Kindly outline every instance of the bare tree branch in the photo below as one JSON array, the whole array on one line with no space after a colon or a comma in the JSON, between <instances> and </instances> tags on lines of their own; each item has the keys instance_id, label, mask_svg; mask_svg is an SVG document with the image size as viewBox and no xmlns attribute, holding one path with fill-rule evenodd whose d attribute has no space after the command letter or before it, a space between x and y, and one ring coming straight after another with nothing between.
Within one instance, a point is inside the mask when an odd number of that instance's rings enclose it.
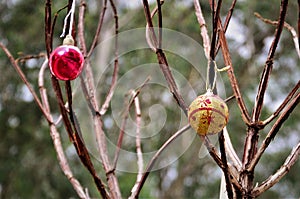
<instances>
[{"instance_id":1,"label":"bare tree branch","mask_svg":"<svg viewBox=\"0 0 300 199\"><path fill-rule=\"evenodd\" d=\"M246 188L246 192L249 193L253 187L254 172L253 167L250 171L248 168L257 152L258 138L259 137L258 133L261 127L259 120L260 114L262 109L264 96L272 69L273 65L273 60L275 53L283 27L285 17L287 8L288 2L287 0L282 0L280 8L279 21L277 28L275 32L275 37L269 51L269 54L265 66L260 82L252 115L251 121L251 125L248 125L247 135L245 140L243 158L243 167L244 171L242 173L241 177L242 185Z\"/></svg>"},{"instance_id":2,"label":"bare tree branch","mask_svg":"<svg viewBox=\"0 0 300 199\"><path fill-rule=\"evenodd\" d=\"M212 19L213 33L211 41L210 53L210 57L211 61L214 60L215 60L215 51L216 47L217 35L218 24L220 13L222 2L222 0L218 0L218 3L216 7L215 4L215 0L210 0L211 7L212 13Z\"/></svg>"},{"instance_id":3,"label":"bare tree branch","mask_svg":"<svg viewBox=\"0 0 300 199\"><path fill-rule=\"evenodd\" d=\"M137 188L141 180L143 175L144 165L143 156L142 152L140 135L141 119L141 110L138 96L137 95L134 99L135 108L136 122L136 143L137 161L138 169L137 176L135 184L131 190L131 195L129 198L129 199L133 199L133 196L136 194ZM132 96L133 95L136 95L133 90Z\"/></svg>"},{"instance_id":4,"label":"bare tree branch","mask_svg":"<svg viewBox=\"0 0 300 199\"><path fill-rule=\"evenodd\" d=\"M254 107L253 109L252 122L256 123L259 119L261 112L263 104L264 97L268 84L269 79L272 71L273 65L273 60L278 43L284 26L284 22L287 10L288 2L288 0L282 0L281 2L280 11L280 15L278 20L278 24L276 30L274 39L270 48L269 51L268 57L261 77Z\"/></svg>"},{"instance_id":5,"label":"bare tree branch","mask_svg":"<svg viewBox=\"0 0 300 199\"><path fill-rule=\"evenodd\" d=\"M275 119L286 106L291 100L299 89L300 87L300 79L297 84L295 86L287 96L285 99L275 112L268 118L264 121L262 123L263 127L264 126L268 124Z\"/></svg>"},{"instance_id":6,"label":"bare tree branch","mask_svg":"<svg viewBox=\"0 0 300 199\"><path fill-rule=\"evenodd\" d=\"M228 46L221 22L220 18L218 21L219 33L219 39L221 47L223 57L225 65L230 67L227 71L228 76L238 105L241 111L243 120L247 126L248 125L250 124L250 117L246 106L241 94L236 77L235 78L232 62L230 55Z\"/></svg>"},{"instance_id":7,"label":"bare tree branch","mask_svg":"<svg viewBox=\"0 0 300 199\"><path fill-rule=\"evenodd\" d=\"M106 112L109 106L109 104L113 96L117 81L118 77L119 66L118 57L118 34L119 30L118 19L118 15L116 7L113 0L110 0L110 3L113 9L114 16L115 20L115 51L114 68L112 78L111 85L107 94L105 101L102 106L100 112L101 115L104 115Z\"/></svg>"},{"instance_id":8,"label":"bare tree branch","mask_svg":"<svg viewBox=\"0 0 300 199\"><path fill-rule=\"evenodd\" d=\"M159 64L162 72L168 84L169 89L180 108L184 111L185 115L187 115L187 111L188 107L185 102L183 98L179 92L177 85L171 71L167 61L167 59L162 49L156 49L156 53L158 61ZM154 31L152 19L148 2L147 0L143 0L144 10L145 15L147 23L148 28L149 26L149 31L151 39L153 39L155 45L153 46L157 46L157 39Z\"/></svg>"},{"instance_id":9,"label":"bare tree branch","mask_svg":"<svg viewBox=\"0 0 300 199\"><path fill-rule=\"evenodd\" d=\"M300 53L298 41L298 36L296 31L291 25L286 22L284 22L284 28L285 28L291 33L294 44L298 57L300 58ZM268 24L270 24L274 26L278 26L278 21L273 21L262 17L259 13L255 12L254 15L259 19Z\"/></svg>"},{"instance_id":10,"label":"bare tree branch","mask_svg":"<svg viewBox=\"0 0 300 199\"><path fill-rule=\"evenodd\" d=\"M105 12L106 14L107 4L107 0L104 0L102 10L100 14L99 12L99 17L97 29L92 43L89 49L89 52L87 53L87 57L90 57L96 46L98 42L100 33L101 32L104 20Z\"/></svg>"},{"instance_id":11,"label":"bare tree branch","mask_svg":"<svg viewBox=\"0 0 300 199\"><path fill-rule=\"evenodd\" d=\"M85 35L84 19L86 7L86 3L85 0L81 0L80 2L79 11L78 28L78 37L79 43L81 47L83 56L86 57L87 51L85 42L84 33Z\"/></svg>"},{"instance_id":12,"label":"bare tree branch","mask_svg":"<svg viewBox=\"0 0 300 199\"><path fill-rule=\"evenodd\" d=\"M201 37L202 35L203 44L205 55L207 59L208 60L209 60L210 44L210 40L209 38L207 29L205 20L203 16L201 7L199 1L200 0L194 0L194 3L195 13L197 17L198 22L200 27Z\"/></svg>"},{"instance_id":13,"label":"bare tree branch","mask_svg":"<svg viewBox=\"0 0 300 199\"><path fill-rule=\"evenodd\" d=\"M18 74L21 79L29 90L32 95L34 99L34 100L45 117L45 119L49 122L50 122L50 118L48 118L48 116L47 112L44 108L37 94L32 87L30 83L27 79L25 75L21 69L17 62L8 49L0 42L0 47L4 52L10 61L12 65Z\"/></svg>"},{"instance_id":14,"label":"bare tree branch","mask_svg":"<svg viewBox=\"0 0 300 199\"><path fill-rule=\"evenodd\" d=\"M48 114L47 118L48 117L51 121L52 122L49 122L50 131L50 135L54 146L61 169L72 185L74 189L80 198L86 199L90 199L89 198L88 194L86 194L81 184L80 183L73 175L63 149L60 136L54 123L53 124L53 119L51 115L50 108L48 100L46 88L44 86L44 71L48 66L48 60L46 59L43 64L40 70L39 75L38 83L43 106Z\"/></svg>"},{"instance_id":15,"label":"bare tree branch","mask_svg":"<svg viewBox=\"0 0 300 199\"><path fill-rule=\"evenodd\" d=\"M295 164L299 157L300 153L300 141L294 148L291 152L284 163L276 173L272 175L266 180L259 185L259 186L254 188L252 192L253 197L257 197L264 192L276 184L280 180L290 171L291 167Z\"/></svg>"},{"instance_id":16,"label":"bare tree branch","mask_svg":"<svg viewBox=\"0 0 300 199\"><path fill-rule=\"evenodd\" d=\"M229 25L229 23L231 19L236 3L237 0L233 0L230 8L226 16L226 18L224 24L224 32L225 34ZM216 56L220 48L220 41L218 40L215 52L215 56Z\"/></svg>"},{"instance_id":17,"label":"bare tree branch","mask_svg":"<svg viewBox=\"0 0 300 199\"><path fill-rule=\"evenodd\" d=\"M174 140L180 136L189 129L190 129L190 125L186 125L180 129L167 140L160 148L155 154L150 161L147 166L146 170L143 175L138 185L138 186L135 191L131 196L131 198L138 198L141 190L146 180L154 165L156 161L160 155Z\"/></svg>"},{"instance_id":18,"label":"bare tree branch","mask_svg":"<svg viewBox=\"0 0 300 199\"><path fill-rule=\"evenodd\" d=\"M300 93L298 93L295 97L285 109L283 113L282 113L274 124L264 140L261 146L258 150L254 158L252 159L248 169L250 171L254 170L255 165L256 165L264 152L269 145L272 140L273 140L284 122L288 119L290 115L299 103L300 101Z\"/></svg>"}]
</instances>

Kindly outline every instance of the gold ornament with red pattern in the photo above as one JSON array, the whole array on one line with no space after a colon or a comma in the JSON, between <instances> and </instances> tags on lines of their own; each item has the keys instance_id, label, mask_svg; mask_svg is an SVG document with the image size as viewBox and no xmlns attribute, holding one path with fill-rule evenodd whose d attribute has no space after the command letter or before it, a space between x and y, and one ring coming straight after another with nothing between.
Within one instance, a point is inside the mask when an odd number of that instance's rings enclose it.
<instances>
[{"instance_id":1,"label":"gold ornament with red pattern","mask_svg":"<svg viewBox=\"0 0 300 199\"><path fill-rule=\"evenodd\" d=\"M228 108L226 104L219 96L214 94L209 88L206 93L197 97L191 104L188 110L188 119L191 126L198 134L202 136L216 134L220 132L227 124L229 115Z\"/></svg>"}]
</instances>

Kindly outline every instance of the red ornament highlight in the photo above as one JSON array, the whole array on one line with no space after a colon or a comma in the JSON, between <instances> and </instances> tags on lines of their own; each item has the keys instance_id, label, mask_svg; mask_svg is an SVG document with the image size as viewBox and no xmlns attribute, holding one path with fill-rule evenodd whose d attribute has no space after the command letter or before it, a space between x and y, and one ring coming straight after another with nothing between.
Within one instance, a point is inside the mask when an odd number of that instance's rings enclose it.
<instances>
[{"instance_id":1,"label":"red ornament highlight","mask_svg":"<svg viewBox=\"0 0 300 199\"><path fill-rule=\"evenodd\" d=\"M66 81L67 80L72 80L78 77L79 75L82 71L84 63L84 58L82 54L78 48L72 45L64 45L57 47L51 54L49 60L49 64L51 72L58 79Z\"/></svg>"},{"instance_id":2,"label":"red ornament highlight","mask_svg":"<svg viewBox=\"0 0 300 199\"><path fill-rule=\"evenodd\" d=\"M210 91L209 91L203 95L198 96L190 105L188 111L188 119L191 126L198 134L202 136L216 134L220 132L227 124L229 115L228 108L226 104L219 96L215 95Z\"/></svg>"}]
</instances>

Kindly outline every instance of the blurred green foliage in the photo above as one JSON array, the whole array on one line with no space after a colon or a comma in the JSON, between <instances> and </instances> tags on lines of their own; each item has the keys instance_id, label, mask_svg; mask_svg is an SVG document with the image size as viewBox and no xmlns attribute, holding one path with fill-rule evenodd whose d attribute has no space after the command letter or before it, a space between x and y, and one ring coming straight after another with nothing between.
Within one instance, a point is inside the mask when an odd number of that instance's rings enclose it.
<instances>
[{"instance_id":1,"label":"blurred green foliage","mask_svg":"<svg viewBox=\"0 0 300 199\"><path fill-rule=\"evenodd\" d=\"M0 198L77 198L76 194L67 179L60 170L47 125L36 105L2 51L0 51L0 68L1 72L0 85ZM264 17L274 20L278 18L280 0L273 1L242 1L238 2L232 18L233 23L229 26L228 41L235 71L238 81L249 111L251 111L269 45L268 39L272 39L276 27L262 22L252 14L257 11ZM200 140L194 139L191 145L178 159L168 166L151 173L141 193L141 198L217 198L219 194L220 171L210 157L199 158L198 155L201 144ZM31 0L23 1L4 0L0 4L0 41L4 43L16 58L23 55L45 53L44 34L44 2ZM274 67L266 99L266 106L263 111L264 119L272 113L299 79L300 75L299 62L290 33L284 29L274 63ZM255 181L261 182L278 169L283 162L293 146L300 140L299 107L285 124L263 157L256 170ZM148 152L159 148L178 128L178 122L181 118L181 112L174 101L163 102L161 96L167 89L158 87L145 87L141 94L142 116L145 123L150 122L149 109L153 104L162 104L165 108L167 116L167 121L160 133L150 141L143 142L143 149ZM191 1L165 1L163 8L163 27L182 32L202 44L199 28ZM298 172L300 168L299 160L288 174L276 185L260 197L263 198L292 198L299 197L300 176ZM84 187L87 187L92 197L100 197L89 174L72 151L74 151L61 125L60 127L63 144L74 173ZM242 120L235 101L229 101L230 115L228 130L238 154L241 158L246 128ZM133 8L120 4L119 11L120 31L128 30L145 26L145 20L143 11L141 7ZM166 53L171 66L188 80L199 95L204 91L203 79L199 84L199 76L194 76L193 68L184 60L177 57L170 52ZM134 65L156 62L156 56L150 50L128 53L120 62L120 78ZM100 3L88 0L85 21L87 47L91 42L96 28ZM31 62L20 63L21 67L31 83L37 90L37 77L42 58ZM136 174L128 172L117 171L121 190L124 197L128 197L136 179ZM290 1L286 22L296 27L297 1ZM110 81L111 69L108 69L98 92L100 101L104 99ZM61 42L58 38L61 31L65 10L59 13L54 36L56 46ZM111 126L105 125L107 135L113 142L117 139L119 130L116 125ZM58 114L54 95L48 78L46 85L48 90L53 113ZM207 27L211 31L211 22L208 4L201 2L207 22ZM134 142L130 136L124 139L124 147L128 150L135 152ZM226 96L232 95L229 81L226 74L220 74L226 89ZM53 1L53 14L68 2ZM222 18L230 6L230 1L223 1ZM93 160L99 172L103 175L100 162L95 157ZM107 20L103 28L113 28L113 20ZM113 110L109 110L103 121L114 120L110 115ZM88 120L89 118L78 108L78 115ZM217 58L218 65L222 65L221 52ZM260 136L262 140L267 131L262 131ZM83 123L82 128L88 130L88 124ZM187 52L191 54L203 54L203 52ZM146 94L150 94L152 100L148 100ZM187 102L192 100L186 96ZM242 34L242 38L235 36Z\"/></svg>"}]
</instances>

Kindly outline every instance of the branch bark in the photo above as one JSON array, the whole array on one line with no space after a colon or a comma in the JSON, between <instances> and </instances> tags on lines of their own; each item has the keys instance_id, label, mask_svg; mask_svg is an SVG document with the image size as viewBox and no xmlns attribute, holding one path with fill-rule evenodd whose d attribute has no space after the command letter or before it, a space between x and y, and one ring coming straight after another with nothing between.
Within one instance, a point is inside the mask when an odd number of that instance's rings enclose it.
<instances>
[{"instance_id":1,"label":"branch bark","mask_svg":"<svg viewBox=\"0 0 300 199\"><path fill-rule=\"evenodd\" d=\"M167 60L167 59L162 49L157 49L158 43L157 38L154 31L152 19L148 2L147 0L143 0L144 10L145 15L147 23L147 25L149 28L150 37L154 43L153 47L154 46L156 47L155 51L157 56L157 59L161 69L162 73L163 73L166 80L171 93L179 106L187 116L187 111L188 107L184 101L184 100L179 91L176 83L169 66Z\"/></svg>"},{"instance_id":2,"label":"branch bark","mask_svg":"<svg viewBox=\"0 0 300 199\"><path fill-rule=\"evenodd\" d=\"M269 145L270 143L275 137L279 130L283 124L289 117L290 115L300 102L300 94L299 92L286 108L284 112L282 113L278 119L274 124L264 140L261 146L258 150L253 159L252 159L248 169L249 171L253 171L256 165L264 152Z\"/></svg>"},{"instance_id":3,"label":"branch bark","mask_svg":"<svg viewBox=\"0 0 300 199\"><path fill-rule=\"evenodd\" d=\"M145 182L153 167L156 161L160 155L174 140L180 136L189 129L190 129L190 125L187 125L183 127L170 137L160 148L155 154L152 158L148 164L146 169L135 191L130 197L131 198L138 198L141 190Z\"/></svg>"},{"instance_id":4,"label":"branch bark","mask_svg":"<svg viewBox=\"0 0 300 199\"><path fill-rule=\"evenodd\" d=\"M273 186L286 175L294 164L295 164L299 157L300 153L300 141L296 146L291 152L284 163L276 173L272 175L266 180L263 182L257 187L253 189L252 194L255 197L257 197L264 192Z\"/></svg>"}]
</instances>

